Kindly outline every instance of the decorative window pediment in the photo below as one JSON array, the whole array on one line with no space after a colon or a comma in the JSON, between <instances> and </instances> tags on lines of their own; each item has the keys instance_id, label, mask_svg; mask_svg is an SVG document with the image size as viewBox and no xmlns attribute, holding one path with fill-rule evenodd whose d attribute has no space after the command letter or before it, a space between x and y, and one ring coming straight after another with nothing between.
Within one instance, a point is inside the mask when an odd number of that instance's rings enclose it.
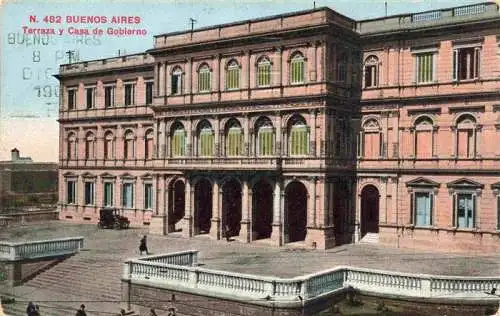
<instances>
[{"instance_id":1,"label":"decorative window pediment","mask_svg":"<svg viewBox=\"0 0 500 316\"><path fill-rule=\"evenodd\" d=\"M96 178L96 177L95 175L88 172L86 172L82 174L82 177L85 178Z\"/></svg>"},{"instance_id":2,"label":"decorative window pediment","mask_svg":"<svg viewBox=\"0 0 500 316\"><path fill-rule=\"evenodd\" d=\"M409 187L424 187L431 188L440 187L440 183L427 179L423 177L419 177L406 183L406 186Z\"/></svg>"},{"instance_id":3,"label":"decorative window pediment","mask_svg":"<svg viewBox=\"0 0 500 316\"><path fill-rule=\"evenodd\" d=\"M491 188L492 190L496 190L500 191L500 182L496 182L496 183L491 184Z\"/></svg>"},{"instance_id":4,"label":"decorative window pediment","mask_svg":"<svg viewBox=\"0 0 500 316\"><path fill-rule=\"evenodd\" d=\"M147 180L151 180L152 178L152 174L148 173L146 173L140 177L142 178L140 179Z\"/></svg>"},{"instance_id":5,"label":"decorative window pediment","mask_svg":"<svg viewBox=\"0 0 500 316\"><path fill-rule=\"evenodd\" d=\"M107 172L103 173L99 176L102 178L115 178L117 177Z\"/></svg>"},{"instance_id":6,"label":"decorative window pediment","mask_svg":"<svg viewBox=\"0 0 500 316\"><path fill-rule=\"evenodd\" d=\"M447 185L448 188L457 189L480 189L484 188L484 185L480 183L464 178L461 178L461 179L456 180L449 183Z\"/></svg>"},{"instance_id":7,"label":"decorative window pediment","mask_svg":"<svg viewBox=\"0 0 500 316\"><path fill-rule=\"evenodd\" d=\"M67 172L63 173L63 176L66 177L77 177L79 176L74 173L70 171Z\"/></svg>"},{"instance_id":8,"label":"decorative window pediment","mask_svg":"<svg viewBox=\"0 0 500 316\"><path fill-rule=\"evenodd\" d=\"M124 179L135 179L136 177L128 173L125 173L121 175L121 178Z\"/></svg>"}]
</instances>

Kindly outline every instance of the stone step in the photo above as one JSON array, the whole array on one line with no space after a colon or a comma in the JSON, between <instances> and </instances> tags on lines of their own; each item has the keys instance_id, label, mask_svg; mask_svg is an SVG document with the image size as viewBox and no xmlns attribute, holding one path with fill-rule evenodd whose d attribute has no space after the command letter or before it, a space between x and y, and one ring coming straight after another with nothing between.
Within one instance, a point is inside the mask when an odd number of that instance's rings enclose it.
<instances>
[{"instance_id":1,"label":"stone step","mask_svg":"<svg viewBox=\"0 0 500 316\"><path fill-rule=\"evenodd\" d=\"M368 233L359 241L362 243L378 243L379 241L379 234L377 233Z\"/></svg>"}]
</instances>

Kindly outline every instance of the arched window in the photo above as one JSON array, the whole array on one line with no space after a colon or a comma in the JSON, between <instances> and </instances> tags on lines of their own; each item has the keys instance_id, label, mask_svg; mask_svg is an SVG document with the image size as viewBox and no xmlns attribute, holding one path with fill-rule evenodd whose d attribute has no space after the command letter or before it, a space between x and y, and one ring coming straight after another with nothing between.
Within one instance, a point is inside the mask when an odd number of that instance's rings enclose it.
<instances>
[{"instance_id":1,"label":"arched window","mask_svg":"<svg viewBox=\"0 0 500 316\"><path fill-rule=\"evenodd\" d=\"M67 140L67 158L70 159L76 159L77 157L77 143L76 134L72 132L72 133L69 134Z\"/></svg>"},{"instance_id":2,"label":"arched window","mask_svg":"<svg viewBox=\"0 0 500 316\"><path fill-rule=\"evenodd\" d=\"M236 60L232 60L227 64L226 77L226 89L239 89L240 87L240 67L237 61Z\"/></svg>"},{"instance_id":3,"label":"arched window","mask_svg":"<svg viewBox=\"0 0 500 316\"><path fill-rule=\"evenodd\" d=\"M135 157L135 137L133 132L129 130L125 132L124 149L124 158L127 159L131 159Z\"/></svg>"},{"instance_id":4,"label":"arched window","mask_svg":"<svg viewBox=\"0 0 500 316\"><path fill-rule=\"evenodd\" d=\"M153 142L154 138L153 135L153 131L154 130L150 129L146 131L145 136L145 159L152 159L153 157Z\"/></svg>"},{"instance_id":5,"label":"arched window","mask_svg":"<svg viewBox=\"0 0 500 316\"><path fill-rule=\"evenodd\" d=\"M115 151L114 136L112 132L110 131L109 131L105 133L104 142L104 159L113 159L115 156Z\"/></svg>"},{"instance_id":6,"label":"arched window","mask_svg":"<svg viewBox=\"0 0 500 316\"><path fill-rule=\"evenodd\" d=\"M381 157L383 150L383 143L382 134L379 123L376 119L368 119L363 125L360 134L360 140L359 144L358 153L361 157L370 159L377 158Z\"/></svg>"},{"instance_id":7,"label":"arched window","mask_svg":"<svg viewBox=\"0 0 500 316\"><path fill-rule=\"evenodd\" d=\"M204 121L199 125L198 140L199 144L198 148L198 152L199 156L213 156L214 154L214 133L212 128L209 122L208 121Z\"/></svg>"},{"instance_id":8,"label":"arched window","mask_svg":"<svg viewBox=\"0 0 500 316\"><path fill-rule=\"evenodd\" d=\"M296 155L307 155L309 152L309 130L302 116L295 116L290 120L289 125L288 131L289 139L289 155L293 156Z\"/></svg>"},{"instance_id":9,"label":"arched window","mask_svg":"<svg viewBox=\"0 0 500 316\"><path fill-rule=\"evenodd\" d=\"M182 94L182 75L183 73L181 68L179 67L175 67L172 72L171 79L171 94L173 95Z\"/></svg>"},{"instance_id":10,"label":"arched window","mask_svg":"<svg viewBox=\"0 0 500 316\"><path fill-rule=\"evenodd\" d=\"M269 156L274 155L275 134L273 125L269 118L263 117L257 121L256 126L257 133L256 150L257 155L262 156Z\"/></svg>"},{"instance_id":11,"label":"arched window","mask_svg":"<svg viewBox=\"0 0 500 316\"><path fill-rule=\"evenodd\" d=\"M234 120L229 121L227 125L226 134L226 145L225 143L226 156L241 156L243 153L243 131L240 124L237 120L233 119Z\"/></svg>"},{"instance_id":12,"label":"arched window","mask_svg":"<svg viewBox=\"0 0 500 316\"><path fill-rule=\"evenodd\" d=\"M378 67L379 62L377 57L373 55L371 55L365 60L364 67L364 84L365 88L376 87L378 86L378 78L379 74Z\"/></svg>"},{"instance_id":13,"label":"arched window","mask_svg":"<svg viewBox=\"0 0 500 316\"><path fill-rule=\"evenodd\" d=\"M92 132L88 132L86 135L85 144L85 159L91 159L95 158L95 138L93 133Z\"/></svg>"},{"instance_id":14,"label":"arched window","mask_svg":"<svg viewBox=\"0 0 500 316\"><path fill-rule=\"evenodd\" d=\"M414 132L414 153L415 157L420 158L431 158L433 155L434 140L433 135L433 122L428 116L423 116L415 121Z\"/></svg>"},{"instance_id":15,"label":"arched window","mask_svg":"<svg viewBox=\"0 0 500 316\"><path fill-rule=\"evenodd\" d=\"M181 123L177 123L173 125L171 135L171 156L174 157L185 156L186 146L186 132L183 125Z\"/></svg>"},{"instance_id":16,"label":"arched window","mask_svg":"<svg viewBox=\"0 0 500 316\"><path fill-rule=\"evenodd\" d=\"M456 151L457 157L466 158L472 158L476 156L477 134L477 130L476 119L472 115L468 114L464 114L457 120L456 129Z\"/></svg>"},{"instance_id":17,"label":"arched window","mask_svg":"<svg viewBox=\"0 0 500 316\"><path fill-rule=\"evenodd\" d=\"M257 65L257 85L258 87L262 87L271 85L271 64L270 60L266 57L261 57L258 62Z\"/></svg>"},{"instance_id":18,"label":"arched window","mask_svg":"<svg viewBox=\"0 0 500 316\"><path fill-rule=\"evenodd\" d=\"M201 92L207 92L211 90L211 71L208 65L207 64L203 64L199 69L198 78L198 91Z\"/></svg>"},{"instance_id":19,"label":"arched window","mask_svg":"<svg viewBox=\"0 0 500 316\"><path fill-rule=\"evenodd\" d=\"M290 82L291 84L295 84L304 83L305 79L305 60L302 54L298 52L292 56L292 57L290 61Z\"/></svg>"}]
</instances>

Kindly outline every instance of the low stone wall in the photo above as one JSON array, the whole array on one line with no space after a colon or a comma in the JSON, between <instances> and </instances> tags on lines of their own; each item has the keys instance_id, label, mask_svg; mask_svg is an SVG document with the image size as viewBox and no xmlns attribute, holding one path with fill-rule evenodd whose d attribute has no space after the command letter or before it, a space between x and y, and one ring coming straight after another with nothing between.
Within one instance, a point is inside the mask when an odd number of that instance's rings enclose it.
<instances>
[{"instance_id":1,"label":"low stone wall","mask_svg":"<svg viewBox=\"0 0 500 316\"><path fill-rule=\"evenodd\" d=\"M437 251L442 250L447 252L466 253L495 253L500 252L500 233L494 232L478 231L470 231L436 228L431 229L414 227L399 227L387 225L388 226L381 226L379 230L379 243L387 246L404 248L422 250L427 250L432 249Z\"/></svg>"},{"instance_id":2,"label":"low stone wall","mask_svg":"<svg viewBox=\"0 0 500 316\"><path fill-rule=\"evenodd\" d=\"M42 221L55 220L59 220L59 215L57 210L50 210L48 211L32 211L17 213L10 213L4 217L8 218L9 225L16 224L22 224L32 222ZM1 226L1 219L0 221L0 228Z\"/></svg>"},{"instance_id":3,"label":"low stone wall","mask_svg":"<svg viewBox=\"0 0 500 316\"><path fill-rule=\"evenodd\" d=\"M242 306L250 305L247 312L235 315L264 315L271 311L275 314L294 315L296 312L309 315L314 310L319 311L325 302L342 300L345 292L354 292L383 299L405 302L415 302L426 308L427 314L435 314L437 305L446 306L446 310L453 311L453 307L462 312L461 306L475 314L480 311L497 311L499 302L498 297L486 294L494 288L500 288L500 277L461 277L414 274L340 266L330 270L288 279L244 274L196 267L195 251L187 251L129 260L124 263L122 290L123 300L129 303L133 302L137 305L145 304L152 299L172 303L175 295L190 295L196 297L186 297L177 309L190 315L216 315L219 310L196 312L197 307L211 305L210 300L215 300L224 305L228 305L227 309L246 309ZM166 311L173 306L163 303L154 307ZM190 300L194 303L187 307L186 300ZM200 305L194 304L196 300L201 301Z\"/></svg>"}]
</instances>

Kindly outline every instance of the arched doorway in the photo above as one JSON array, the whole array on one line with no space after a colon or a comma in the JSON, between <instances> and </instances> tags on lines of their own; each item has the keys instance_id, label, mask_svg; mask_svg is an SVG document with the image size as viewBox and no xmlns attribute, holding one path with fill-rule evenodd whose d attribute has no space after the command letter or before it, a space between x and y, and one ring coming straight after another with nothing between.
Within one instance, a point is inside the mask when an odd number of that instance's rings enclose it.
<instances>
[{"instance_id":1,"label":"arched doorway","mask_svg":"<svg viewBox=\"0 0 500 316\"><path fill-rule=\"evenodd\" d=\"M303 184L297 181L294 181L287 186L285 192L285 240L288 242L305 241L307 230L307 189Z\"/></svg>"},{"instance_id":2,"label":"arched doorway","mask_svg":"<svg viewBox=\"0 0 500 316\"><path fill-rule=\"evenodd\" d=\"M184 217L185 213L185 186L184 181L179 179L174 181L170 184L169 191L169 226L171 231L176 231L175 225Z\"/></svg>"},{"instance_id":3,"label":"arched doorway","mask_svg":"<svg viewBox=\"0 0 500 316\"><path fill-rule=\"evenodd\" d=\"M379 233L379 191L375 186L371 185L367 185L362 189L361 196L361 238L365 236L368 233Z\"/></svg>"},{"instance_id":4,"label":"arched doorway","mask_svg":"<svg viewBox=\"0 0 500 316\"><path fill-rule=\"evenodd\" d=\"M202 179L197 182L195 186L194 201L195 208L194 225L194 234L207 234L210 232L212 213L212 186L211 182L207 179Z\"/></svg>"},{"instance_id":5,"label":"arched doorway","mask_svg":"<svg viewBox=\"0 0 500 316\"><path fill-rule=\"evenodd\" d=\"M242 194L241 185L236 179L232 178L224 183L222 187L223 196L222 197L222 223L223 231L225 232L229 231L230 236L238 236L241 228L242 208Z\"/></svg>"},{"instance_id":6,"label":"arched doorway","mask_svg":"<svg viewBox=\"0 0 500 316\"><path fill-rule=\"evenodd\" d=\"M262 179L254 185L252 192L252 240L271 238L273 215L273 188L268 182Z\"/></svg>"}]
</instances>

